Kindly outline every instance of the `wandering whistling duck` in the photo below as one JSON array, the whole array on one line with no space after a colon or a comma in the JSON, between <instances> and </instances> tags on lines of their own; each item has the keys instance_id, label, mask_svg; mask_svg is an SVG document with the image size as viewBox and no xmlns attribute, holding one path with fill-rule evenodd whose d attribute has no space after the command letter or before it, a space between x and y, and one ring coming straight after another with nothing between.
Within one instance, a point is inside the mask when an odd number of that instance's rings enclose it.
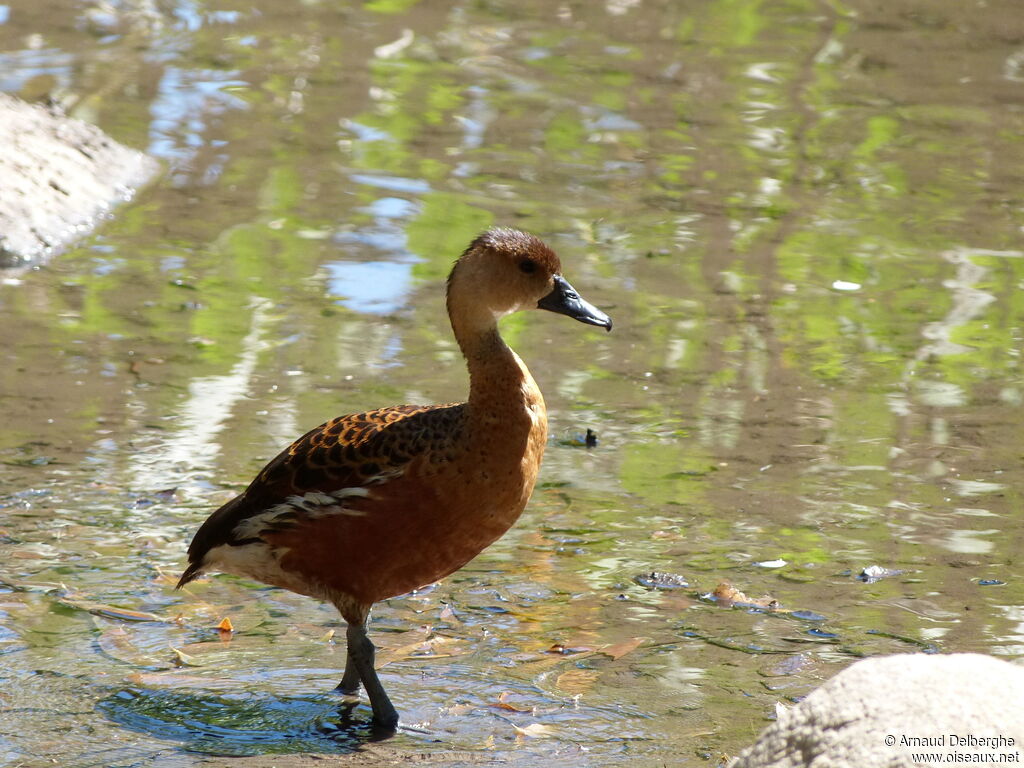
<instances>
[{"instance_id":1,"label":"wandering whistling duck","mask_svg":"<svg viewBox=\"0 0 1024 768\"><path fill-rule=\"evenodd\" d=\"M367 617L373 604L434 582L456 571L506 532L520 516L534 488L547 437L547 415L542 395L523 361L501 340L496 321L513 312L536 308L563 314L588 324L612 329L611 318L584 300L561 275L559 257L539 238L513 229L492 229L478 236L455 263L447 282L447 307L452 327L471 376L467 403L428 406L400 405L335 418L302 436L267 465L244 492L214 512L198 530L188 550L189 564L178 584L179 589L206 571L230 572L333 603L347 623L347 660L339 691L354 695L362 683L371 702L374 724L393 731L399 718L374 669L374 647L367 635Z\"/></svg>"}]
</instances>

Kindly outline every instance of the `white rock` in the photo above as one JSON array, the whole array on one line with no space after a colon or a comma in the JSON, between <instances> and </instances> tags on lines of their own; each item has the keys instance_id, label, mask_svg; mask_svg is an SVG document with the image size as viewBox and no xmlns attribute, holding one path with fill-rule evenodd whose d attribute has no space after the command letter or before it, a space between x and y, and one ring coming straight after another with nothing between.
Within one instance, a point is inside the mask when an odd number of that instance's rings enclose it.
<instances>
[{"instance_id":1,"label":"white rock","mask_svg":"<svg viewBox=\"0 0 1024 768\"><path fill-rule=\"evenodd\" d=\"M753 746L745 750L730 764L730 768L908 768L912 766L966 763L1024 764L1024 667L980 654L925 655L909 654L865 659L842 671L794 707L779 711L778 720L764 731ZM995 756L987 760L974 757L984 752Z\"/></svg>"},{"instance_id":2,"label":"white rock","mask_svg":"<svg viewBox=\"0 0 1024 768\"><path fill-rule=\"evenodd\" d=\"M34 104L29 104L0 92L0 268L24 265L57 253L93 229L117 203L129 198L135 190L158 172L159 164L144 154L118 144L96 127Z\"/></svg>"}]
</instances>

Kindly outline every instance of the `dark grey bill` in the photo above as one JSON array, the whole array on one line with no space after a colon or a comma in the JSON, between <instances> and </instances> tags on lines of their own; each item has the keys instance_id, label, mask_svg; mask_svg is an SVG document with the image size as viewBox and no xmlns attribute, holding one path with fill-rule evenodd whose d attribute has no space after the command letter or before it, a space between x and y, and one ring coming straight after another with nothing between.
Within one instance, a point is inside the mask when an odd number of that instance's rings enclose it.
<instances>
[{"instance_id":1,"label":"dark grey bill","mask_svg":"<svg viewBox=\"0 0 1024 768\"><path fill-rule=\"evenodd\" d=\"M567 281L559 275L553 275L554 287L552 291L538 302L538 308L566 315L587 324L603 327L610 331L612 327L612 321L610 317L583 299Z\"/></svg>"}]
</instances>

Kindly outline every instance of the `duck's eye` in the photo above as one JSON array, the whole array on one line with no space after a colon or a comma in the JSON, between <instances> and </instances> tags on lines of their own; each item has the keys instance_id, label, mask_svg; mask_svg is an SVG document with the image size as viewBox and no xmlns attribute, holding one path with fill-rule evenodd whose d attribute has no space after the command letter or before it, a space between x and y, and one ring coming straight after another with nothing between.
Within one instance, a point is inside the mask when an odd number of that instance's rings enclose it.
<instances>
[{"instance_id":1,"label":"duck's eye","mask_svg":"<svg viewBox=\"0 0 1024 768\"><path fill-rule=\"evenodd\" d=\"M522 272L526 274L533 274L537 268L537 264L532 259L524 258L519 263L519 267Z\"/></svg>"}]
</instances>

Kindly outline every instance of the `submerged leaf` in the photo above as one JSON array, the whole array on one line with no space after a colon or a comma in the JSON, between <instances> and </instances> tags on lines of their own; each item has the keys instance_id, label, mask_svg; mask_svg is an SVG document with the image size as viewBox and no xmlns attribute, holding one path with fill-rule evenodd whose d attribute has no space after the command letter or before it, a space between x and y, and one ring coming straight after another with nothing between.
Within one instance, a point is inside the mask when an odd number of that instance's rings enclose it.
<instances>
[{"instance_id":1,"label":"submerged leaf","mask_svg":"<svg viewBox=\"0 0 1024 768\"><path fill-rule=\"evenodd\" d=\"M195 657L185 653L179 649L171 647L171 649L174 654L175 660L175 664L178 666L187 666L196 667L203 666L202 662L198 661Z\"/></svg>"},{"instance_id":2,"label":"submerged leaf","mask_svg":"<svg viewBox=\"0 0 1024 768\"><path fill-rule=\"evenodd\" d=\"M58 602L69 607L89 612L106 618L137 622L152 622L167 623L166 619L155 614L88 601L70 597L63 597Z\"/></svg>"},{"instance_id":3,"label":"submerged leaf","mask_svg":"<svg viewBox=\"0 0 1024 768\"><path fill-rule=\"evenodd\" d=\"M491 704L492 707L520 713L531 712L533 711L533 707L520 707L508 702L507 700L510 695L508 691L500 693L497 702Z\"/></svg>"},{"instance_id":4,"label":"submerged leaf","mask_svg":"<svg viewBox=\"0 0 1024 768\"><path fill-rule=\"evenodd\" d=\"M533 723L523 727L513 725L513 729L517 736L532 738L542 738L551 736L553 733L553 727L538 723Z\"/></svg>"},{"instance_id":5,"label":"submerged leaf","mask_svg":"<svg viewBox=\"0 0 1024 768\"><path fill-rule=\"evenodd\" d=\"M164 660L158 659L137 647L134 636L127 631L122 624L108 624L99 619L95 619L96 625L102 629L97 641L98 646L102 652L111 658L126 664L142 667L167 667L171 666Z\"/></svg>"},{"instance_id":6,"label":"submerged leaf","mask_svg":"<svg viewBox=\"0 0 1024 768\"><path fill-rule=\"evenodd\" d=\"M430 659L448 658L467 654L469 650L461 646L462 639L433 634L426 636L428 629L419 629L404 634L409 635L420 634L419 640L392 648L386 648L377 652L375 659L375 668L380 668L397 660Z\"/></svg>"},{"instance_id":7,"label":"submerged leaf","mask_svg":"<svg viewBox=\"0 0 1024 768\"><path fill-rule=\"evenodd\" d=\"M626 655L634 650L649 638L643 637L635 637L619 643L604 646L596 650L600 653L606 655L616 660Z\"/></svg>"}]
</instances>

